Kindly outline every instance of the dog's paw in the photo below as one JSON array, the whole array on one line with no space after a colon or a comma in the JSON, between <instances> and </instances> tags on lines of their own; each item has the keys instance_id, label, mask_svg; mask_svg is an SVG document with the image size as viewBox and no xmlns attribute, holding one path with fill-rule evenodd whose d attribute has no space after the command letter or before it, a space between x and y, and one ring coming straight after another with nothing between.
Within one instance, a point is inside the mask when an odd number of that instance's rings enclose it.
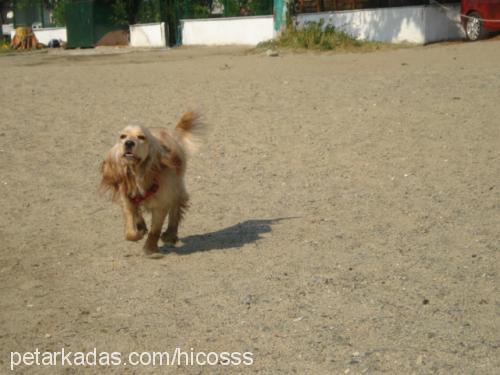
<instances>
[{"instance_id":1,"label":"dog's paw","mask_svg":"<svg viewBox=\"0 0 500 375\"><path fill-rule=\"evenodd\" d=\"M137 241L141 240L144 236L145 233L144 233L136 231L132 232L127 232L125 238L126 236L126 240L131 241Z\"/></svg>"},{"instance_id":2,"label":"dog's paw","mask_svg":"<svg viewBox=\"0 0 500 375\"><path fill-rule=\"evenodd\" d=\"M143 248L145 254L147 255L156 254L154 253L159 253L160 251L157 245L154 245L146 243Z\"/></svg>"},{"instance_id":3,"label":"dog's paw","mask_svg":"<svg viewBox=\"0 0 500 375\"><path fill-rule=\"evenodd\" d=\"M178 242L178 238L177 234L173 233L170 233L166 231L161 235L161 239L163 243L167 246L173 246Z\"/></svg>"},{"instance_id":4,"label":"dog's paw","mask_svg":"<svg viewBox=\"0 0 500 375\"><path fill-rule=\"evenodd\" d=\"M143 247L145 254L150 254L159 253L158 242L158 234L150 234L147 239Z\"/></svg>"}]
</instances>

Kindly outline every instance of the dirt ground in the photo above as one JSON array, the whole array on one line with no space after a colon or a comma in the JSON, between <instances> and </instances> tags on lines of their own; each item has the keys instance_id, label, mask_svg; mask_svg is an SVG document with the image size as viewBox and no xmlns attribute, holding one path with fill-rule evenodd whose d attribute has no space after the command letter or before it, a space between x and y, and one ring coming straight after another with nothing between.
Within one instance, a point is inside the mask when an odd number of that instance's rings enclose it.
<instances>
[{"instance_id":1,"label":"dirt ground","mask_svg":"<svg viewBox=\"0 0 500 375\"><path fill-rule=\"evenodd\" d=\"M114 53L58 53L0 56L1 107L0 124L0 239L0 374L10 373L10 352L60 351L105 352L159 351L252 352L254 362L249 366L90 366L16 367L16 373L45 374L115 373L120 374L179 373L347 374L496 374L500 368L499 230L500 226L500 40L360 53L332 54L284 54L275 58L237 48L202 48ZM100 162L124 125L173 126L183 110L199 109L210 129L200 153L191 158L186 179L192 206L179 232L183 242L157 259L144 257L139 243L125 242L120 208L97 194Z\"/></svg>"}]
</instances>

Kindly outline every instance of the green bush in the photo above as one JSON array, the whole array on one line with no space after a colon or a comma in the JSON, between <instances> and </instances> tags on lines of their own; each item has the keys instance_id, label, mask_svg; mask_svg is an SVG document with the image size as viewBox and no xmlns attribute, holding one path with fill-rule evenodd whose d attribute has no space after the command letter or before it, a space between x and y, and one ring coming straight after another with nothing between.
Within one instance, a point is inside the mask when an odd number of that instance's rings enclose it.
<instances>
[{"instance_id":1,"label":"green bush","mask_svg":"<svg viewBox=\"0 0 500 375\"><path fill-rule=\"evenodd\" d=\"M210 12L209 7L201 4L195 4L193 7L193 17L196 18L207 18L210 16Z\"/></svg>"},{"instance_id":2,"label":"green bush","mask_svg":"<svg viewBox=\"0 0 500 375\"><path fill-rule=\"evenodd\" d=\"M242 6L238 0L227 0L224 4L225 9L224 14L225 16L230 17L239 16L240 14L240 10Z\"/></svg>"},{"instance_id":3,"label":"green bush","mask_svg":"<svg viewBox=\"0 0 500 375\"><path fill-rule=\"evenodd\" d=\"M70 0L59 0L53 4L52 16L55 24L55 26L64 26L66 23L66 4L70 2Z\"/></svg>"},{"instance_id":4,"label":"green bush","mask_svg":"<svg viewBox=\"0 0 500 375\"><path fill-rule=\"evenodd\" d=\"M10 51L10 43L1 36L0 37L0 52Z\"/></svg>"},{"instance_id":5,"label":"green bush","mask_svg":"<svg viewBox=\"0 0 500 375\"><path fill-rule=\"evenodd\" d=\"M161 20L160 2L155 0L145 0L141 2L137 15L137 23L151 23L160 22Z\"/></svg>"}]
</instances>

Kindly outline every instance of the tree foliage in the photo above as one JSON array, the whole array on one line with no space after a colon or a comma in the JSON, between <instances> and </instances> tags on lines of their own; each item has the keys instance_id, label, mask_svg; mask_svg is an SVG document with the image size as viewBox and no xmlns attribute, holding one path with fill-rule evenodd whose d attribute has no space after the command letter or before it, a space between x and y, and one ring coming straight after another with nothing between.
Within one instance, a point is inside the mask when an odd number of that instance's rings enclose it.
<instances>
[{"instance_id":1,"label":"tree foliage","mask_svg":"<svg viewBox=\"0 0 500 375\"><path fill-rule=\"evenodd\" d=\"M12 9L12 0L0 0L0 24L8 23L7 22L7 20L3 18L6 12L6 11Z\"/></svg>"},{"instance_id":2,"label":"tree foliage","mask_svg":"<svg viewBox=\"0 0 500 375\"><path fill-rule=\"evenodd\" d=\"M128 24L132 25L137 23L139 9L141 4L144 0L105 0L106 3L110 5L113 11L113 20L118 24Z\"/></svg>"}]
</instances>

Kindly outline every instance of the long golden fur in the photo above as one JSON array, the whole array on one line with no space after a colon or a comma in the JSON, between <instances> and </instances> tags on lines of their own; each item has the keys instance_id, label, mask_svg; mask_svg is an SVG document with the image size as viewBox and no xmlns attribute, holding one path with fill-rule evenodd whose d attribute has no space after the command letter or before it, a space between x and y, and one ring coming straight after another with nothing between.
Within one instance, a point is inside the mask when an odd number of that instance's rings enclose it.
<instances>
[{"instance_id":1,"label":"long golden fur","mask_svg":"<svg viewBox=\"0 0 500 375\"><path fill-rule=\"evenodd\" d=\"M188 195L185 188L184 179L186 168L187 154L196 149L195 135L202 127L197 115L191 111L183 114L174 131L158 128L148 128L141 126L129 126L122 130L118 141L110 150L102 164L101 169L102 179L100 188L104 191L111 190L113 199L121 204L125 223L125 236L127 240L137 241L143 238L148 231L142 213L143 209L150 211L152 215L151 226L144 248L146 253L158 252L158 241L160 237L165 244L174 245L178 239L178 227L188 206ZM162 226L168 214L168 226L165 232L161 234Z\"/></svg>"}]
</instances>

